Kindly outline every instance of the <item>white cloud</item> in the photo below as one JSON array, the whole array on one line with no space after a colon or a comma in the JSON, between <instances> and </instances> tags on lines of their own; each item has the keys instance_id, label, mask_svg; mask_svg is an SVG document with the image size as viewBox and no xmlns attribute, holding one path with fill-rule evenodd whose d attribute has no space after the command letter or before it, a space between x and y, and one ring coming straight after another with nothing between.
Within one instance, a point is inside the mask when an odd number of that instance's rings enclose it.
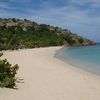
<instances>
[{"instance_id":1,"label":"white cloud","mask_svg":"<svg viewBox=\"0 0 100 100\"><path fill-rule=\"evenodd\" d=\"M100 0L71 0L68 2L79 5L84 5L88 3L92 3L97 4L99 3L100 5Z\"/></svg>"},{"instance_id":2,"label":"white cloud","mask_svg":"<svg viewBox=\"0 0 100 100\"><path fill-rule=\"evenodd\" d=\"M8 8L9 7L9 3L5 2L7 3L1 2L0 3L0 8Z\"/></svg>"},{"instance_id":3,"label":"white cloud","mask_svg":"<svg viewBox=\"0 0 100 100\"><path fill-rule=\"evenodd\" d=\"M25 3L33 1L31 0L8 0L11 2L18 2Z\"/></svg>"},{"instance_id":4,"label":"white cloud","mask_svg":"<svg viewBox=\"0 0 100 100\"><path fill-rule=\"evenodd\" d=\"M2 9L6 9L10 10L14 9L12 10L17 9L17 8L12 5L10 4L12 3L6 2L0 2L0 11Z\"/></svg>"},{"instance_id":5,"label":"white cloud","mask_svg":"<svg viewBox=\"0 0 100 100\"><path fill-rule=\"evenodd\" d=\"M90 17L88 14L89 11L87 10L82 10L75 8L77 7L71 6L67 6L65 7L54 8L48 9L44 9L37 11L32 11L34 10L30 11L30 14L34 16L34 15L44 18L48 18L57 20L61 22L61 21L64 22L64 21L72 23L80 24L81 23L82 25L82 22L85 26L85 24L89 25L87 24L92 24L93 20L95 25L95 22L97 25L98 21L95 21L99 19L99 18Z\"/></svg>"}]
</instances>

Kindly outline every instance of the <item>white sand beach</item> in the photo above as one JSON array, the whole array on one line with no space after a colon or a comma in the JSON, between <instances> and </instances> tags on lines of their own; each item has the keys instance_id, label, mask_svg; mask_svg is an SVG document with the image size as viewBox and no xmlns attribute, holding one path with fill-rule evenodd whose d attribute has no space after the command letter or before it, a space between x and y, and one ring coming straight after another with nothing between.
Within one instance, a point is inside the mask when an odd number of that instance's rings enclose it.
<instances>
[{"instance_id":1,"label":"white sand beach","mask_svg":"<svg viewBox=\"0 0 100 100\"><path fill-rule=\"evenodd\" d=\"M100 100L100 77L87 72L71 65L67 64L60 60L54 57L54 55L56 52L56 50L58 50L62 47L49 47L47 48L42 48L30 49L14 51L4 51L4 54L2 58L7 58L10 63L15 64L19 64L20 68L19 67L18 73L16 77L18 77L19 82L17 82L17 88L19 89L14 89L0 88L0 100Z\"/></svg>"}]
</instances>

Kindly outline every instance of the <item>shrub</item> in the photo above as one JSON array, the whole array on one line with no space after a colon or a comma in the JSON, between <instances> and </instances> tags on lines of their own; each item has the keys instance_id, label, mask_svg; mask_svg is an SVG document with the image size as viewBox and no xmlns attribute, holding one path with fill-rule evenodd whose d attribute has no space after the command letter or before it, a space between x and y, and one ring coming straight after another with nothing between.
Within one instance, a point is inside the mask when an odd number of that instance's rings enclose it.
<instances>
[{"instance_id":1,"label":"shrub","mask_svg":"<svg viewBox=\"0 0 100 100\"><path fill-rule=\"evenodd\" d=\"M3 54L4 53L0 53L0 58Z\"/></svg>"},{"instance_id":2,"label":"shrub","mask_svg":"<svg viewBox=\"0 0 100 100\"><path fill-rule=\"evenodd\" d=\"M1 87L14 88L16 79L15 80L15 75L19 67L17 64L13 66L11 66L11 64L6 60L8 59L3 59L5 60L0 60L0 85Z\"/></svg>"}]
</instances>

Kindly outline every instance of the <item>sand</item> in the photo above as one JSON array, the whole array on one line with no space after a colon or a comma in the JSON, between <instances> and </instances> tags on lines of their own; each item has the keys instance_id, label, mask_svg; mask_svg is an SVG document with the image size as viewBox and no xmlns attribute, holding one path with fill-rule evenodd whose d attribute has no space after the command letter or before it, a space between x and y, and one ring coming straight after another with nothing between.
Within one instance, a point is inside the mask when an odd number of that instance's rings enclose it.
<instances>
[{"instance_id":1,"label":"sand","mask_svg":"<svg viewBox=\"0 0 100 100\"><path fill-rule=\"evenodd\" d=\"M14 51L5 51L4 54L3 58L7 58L9 62L10 62L13 64L19 64L20 68L16 77L18 77L18 82L15 84L17 85L16 89L12 89L0 88L0 100L100 100L100 77L92 74L92 73L87 72L76 67L65 63L62 61L54 57L56 50L58 50L62 48L60 47L50 47L48 48L29 49L24 50Z\"/></svg>"}]
</instances>

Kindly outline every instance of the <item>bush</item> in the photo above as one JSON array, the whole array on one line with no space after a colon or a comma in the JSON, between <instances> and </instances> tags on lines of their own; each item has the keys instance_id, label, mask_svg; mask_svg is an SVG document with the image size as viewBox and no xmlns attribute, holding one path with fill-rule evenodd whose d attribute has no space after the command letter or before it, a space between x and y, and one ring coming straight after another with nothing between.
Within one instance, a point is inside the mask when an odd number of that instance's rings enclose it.
<instances>
[{"instance_id":1,"label":"bush","mask_svg":"<svg viewBox=\"0 0 100 100\"><path fill-rule=\"evenodd\" d=\"M3 54L4 53L0 53L0 58Z\"/></svg>"},{"instance_id":2,"label":"bush","mask_svg":"<svg viewBox=\"0 0 100 100\"><path fill-rule=\"evenodd\" d=\"M8 59L3 59L5 60L0 60L0 87L14 88L16 79L15 80L15 75L19 67L17 64L13 66L11 66L11 64L6 60Z\"/></svg>"}]
</instances>

